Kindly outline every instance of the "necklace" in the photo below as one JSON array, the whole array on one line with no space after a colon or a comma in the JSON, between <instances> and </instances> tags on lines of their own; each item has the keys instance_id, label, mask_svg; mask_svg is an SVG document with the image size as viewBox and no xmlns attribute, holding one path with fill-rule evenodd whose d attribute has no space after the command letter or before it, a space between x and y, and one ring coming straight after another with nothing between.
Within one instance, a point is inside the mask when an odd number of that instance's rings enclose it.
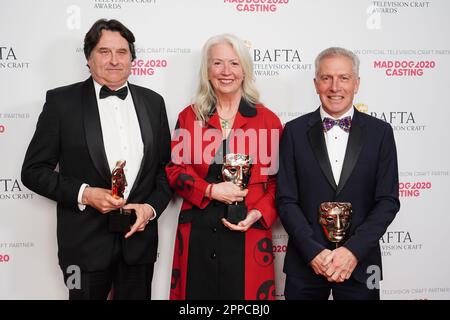
<instances>
[{"instance_id":1,"label":"necklace","mask_svg":"<svg viewBox=\"0 0 450 320\"><path fill-rule=\"evenodd\" d=\"M220 120L221 128L224 129L230 129L231 127L231 122L234 117L234 116L228 119L225 119L219 116Z\"/></svg>"},{"instance_id":2,"label":"necklace","mask_svg":"<svg viewBox=\"0 0 450 320\"><path fill-rule=\"evenodd\" d=\"M236 115L236 113L234 113L231 117L227 118L222 118L224 117L220 116L219 112L217 111L218 116L219 116L221 128L224 130L229 129L231 129L231 126L232 122ZM219 104L220 106L220 103Z\"/></svg>"}]
</instances>

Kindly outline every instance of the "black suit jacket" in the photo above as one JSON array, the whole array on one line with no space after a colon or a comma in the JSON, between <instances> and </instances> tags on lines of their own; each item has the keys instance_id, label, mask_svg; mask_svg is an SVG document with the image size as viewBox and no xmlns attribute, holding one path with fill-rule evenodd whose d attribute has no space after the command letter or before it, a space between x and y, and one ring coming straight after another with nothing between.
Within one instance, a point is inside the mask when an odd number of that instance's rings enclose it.
<instances>
[{"instance_id":1,"label":"black suit jacket","mask_svg":"<svg viewBox=\"0 0 450 320\"><path fill-rule=\"evenodd\" d=\"M319 215L318 210L321 202L330 201L351 202L353 210L351 226L348 232L349 237L344 245L358 258L358 264L352 275L357 281L364 282L368 278L367 267L373 264L381 268L381 257L379 241L400 208L398 186L398 169L395 143L391 126L383 121L359 112L355 109L339 185L334 180L326 146L319 109L314 112L305 115L286 124L280 146L280 167L278 175L277 205L282 223L289 236L289 241L284 266L285 273L301 277L311 277L316 276L308 263L325 248L334 249L334 245L327 240L318 221Z\"/></svg>"},{"instance_id":2,"label":"black suit jacket","mask_svg":"<svg viewBox=\"0 0 450 320\"><path fill-rule=\"evenodd\" d=\"M79 211L77 200L79 189L83 182L95 187L111 189L111 173L107 162L93 80L89 77L86 81L48 91L45 104L39 118L35 133L28 148L22 169L22 180L25 186L39 194L57 202L57 232L60 266L78 265L85 271L102 270L111 263L115 234L108 232L108 217L88 205L83 212ZM144 145L143 158L139 172L128 198L127 203L147 203L154 207L158 218L163 212L171 198L171 191L165 176L164 166L170 159L170 135L164 101L160 95L148 89L129 84L139 123ZM122 241L124 259L129 264L153 263L156 259L158 241L157 218L149 223L144 232L138 232L128 239ZM55 170L59 163L59 169Z\"/></svg>"}]
</instances>

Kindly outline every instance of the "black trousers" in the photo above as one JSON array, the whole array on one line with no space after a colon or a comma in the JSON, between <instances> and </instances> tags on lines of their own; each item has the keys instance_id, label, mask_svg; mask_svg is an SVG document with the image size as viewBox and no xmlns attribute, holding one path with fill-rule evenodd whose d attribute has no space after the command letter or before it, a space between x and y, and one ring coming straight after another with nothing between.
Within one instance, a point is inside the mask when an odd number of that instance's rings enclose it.
<instances>
[{"instance_id":1,"label":"black trousers","mask_svg":"<svg viewBox=\"0 0 450 320\"><path fill-rule=\"evenodd\" d=\"M351 277L347 280L341 283L328 282L326 278L322 276L313 274L315 276L302 278L290 275L287 274L285 286L285 296L286 300L328 300L331 292L333 300L379 300L380 296L379 289L369 289L365 283L360 283Z\"/></svg>"},{"instance_id":2,"label":"black trousers","mask_svg":"<svg viewBox=\"0 0 450 320\"><path fill-rule=\"evenodd\" d=\"M115 300L151 300L151 286L153 274L154 264L129 265L124 261L120 243L120 239L116 239L114 251L114 257L111 264L107 269L98 271L88 272L81 270L78 285L74 287L75 282L73 278L76 274L63 271L65 283L69 290L69 300L105 300L109 298Z\"/></svg>"}]
</instances>

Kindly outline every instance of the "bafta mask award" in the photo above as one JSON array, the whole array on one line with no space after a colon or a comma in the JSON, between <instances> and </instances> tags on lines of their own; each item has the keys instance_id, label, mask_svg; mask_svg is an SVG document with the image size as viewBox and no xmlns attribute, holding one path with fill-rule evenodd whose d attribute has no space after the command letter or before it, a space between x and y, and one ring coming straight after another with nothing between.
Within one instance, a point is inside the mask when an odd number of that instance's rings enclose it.
<instances>
[{"instance_id":1,"label":"bafta mask award","mask_svg":"<svg viewBox=\"0 0 450 320\"><path fill-rule=\"evenodd\" d=\"M336 248L341 244L345 237L351 222L352 207L351 203L345 202L325 202L320 204L319 212L320 216L319 221L328 240L336 244Z\"/></svg>"},{"instance_id":2,"label":"bafta mask award","mask_svg":"<svg viewBox=\"0 0 450 320\"><path fill-rule=\"evenodd\" d=\"M119 210L108 213L109 225L109 232L120 232L124 233L129 231L132 224L131 220L131 216L132 210L127 210L120 208ZM112 192L112 196L116 198L123 198L125 189L127 185L127 181L125 176L124 169L126 162L125 160L120 160L116 162L116 165L112 172L111 187Z\"/></svg>"},{"instance_id":3,"label":"bafta mask award","mask_svg":"<svg viewBox=\"0 0 450 320\"><path fill-rule=\"evenodd\" d=\"M250 178L251 172L251 167L252 165L250 155L229 153L224 156L222 171L222 176L224 181L228 181L233 183L242 189L245 189L247 185ZM227 206L227 213L225 217L230 223L236 224L245 218L247 214L247 208L245 204L245 200L240 202L236 202L232 204Z\"/></svg>"}]
</instances>

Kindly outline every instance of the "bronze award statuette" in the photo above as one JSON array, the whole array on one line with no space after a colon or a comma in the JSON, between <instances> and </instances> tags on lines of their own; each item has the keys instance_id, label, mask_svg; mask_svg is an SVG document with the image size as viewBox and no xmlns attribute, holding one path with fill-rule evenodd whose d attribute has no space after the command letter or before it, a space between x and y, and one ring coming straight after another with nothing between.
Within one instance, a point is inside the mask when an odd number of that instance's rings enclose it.
<instances>
[{"instance_id":1,"label":"bronze award statuette","mask_svg":"<svg viewBox=\"0 0 450 320\"><path fill-rule=\"evenodd\" d=\"M224 156L224 160L222 170L222 176L224 181L229 181L237 185L241 190L245 189L247 185L250 178L252 165L250 155L229 153ZM247 214L247 208L245 204L245 200L240 202L236 202L227 206L227 212L225 218L231 223L236 224L245 218Z\"/></svg>"},{"instance_id":2,"label":"bronze award statuette","mask_svg":"<svg viewBox=\"0 0 450 320\"><path fill-rule=\"evenodd\" d=\"M351 203L347 202L324 202L320 204L319 212L320 216L319 221L328 240L336 244L336 248L341 244L345 237L351 222L352 208Z\"/></svg>"},{"instance_id":3,"label":"bronze award statuette","mask_svg":"<svg viewBox=\"0 0 450 320\"><path fill-rule=\"evenodd\" d=\"M113 211L108 214L109 226L109 231L117 233L117 232L124 233L128 232L131 228L132 223L131 219L133 210L127 210L120 208L119 210ZM125 160L120 160L116 162L116 165L112 172L112 196L116 198L123 198L124 196L125 187L127 186L127 181L125 176L124 169L126 162Z\"/></svg>"}]
</instances>

